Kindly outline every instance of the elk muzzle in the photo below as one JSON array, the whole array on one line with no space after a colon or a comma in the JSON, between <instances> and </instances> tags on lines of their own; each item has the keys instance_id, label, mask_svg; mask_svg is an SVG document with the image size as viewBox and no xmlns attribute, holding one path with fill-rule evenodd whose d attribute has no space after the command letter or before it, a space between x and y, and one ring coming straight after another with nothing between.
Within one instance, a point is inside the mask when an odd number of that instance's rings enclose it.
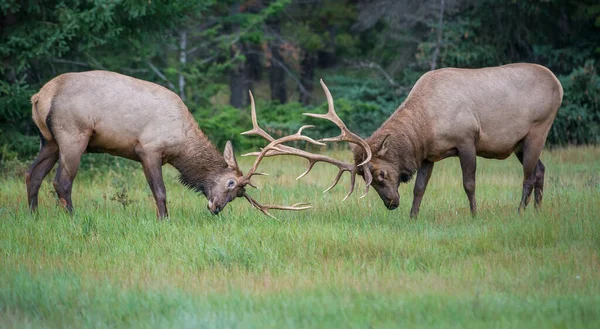
<instances>
[{"instance_id":1,"label":"elk muzzle","mask_svg":"<svg viewBox=\"0 0 600 329\"><path fill-rule=\"evenodd\" d=\"M210 212L214 215L217 215L222 209L222 207L217 205L216 203L211 200L209 200L207 207Z\"/></svg>"},{"instance_id":2,"label":"elk muzzle","mask_svg":"<svg viewBox=\"0 0 600 329\"><path fill-rule=\"evenodd\" d=\"M395 210L399 205L399 199L390 199L386 201L384 199L384 203L387 209L390 210Z\"/></svg>"},{"instance_id":3,"label":"elk muzzle","mask_svg":"<svg viewBox=\"0 0 600 329\"><path fill-rule=\"evenodd\" d=\"M399 205L399 194L396 189L396 191L394 191L385 187L382 187L374 185L373 187L374 187L383 202L385 206L388 210L395 210Z\"/></svg>"},{"instance_id":4,"label":"elk muzzle","mask_svg":"<svg viewBox=\"0 0 600 329\"><path fill-rule=\"evenodd\" d=\"M228 198L224 201L226 202L221 202L215 199L211 200L209 200L207 207L210 212L214 215L218 215L225 207L231 200Z\"/></svg>"}]
</instances>

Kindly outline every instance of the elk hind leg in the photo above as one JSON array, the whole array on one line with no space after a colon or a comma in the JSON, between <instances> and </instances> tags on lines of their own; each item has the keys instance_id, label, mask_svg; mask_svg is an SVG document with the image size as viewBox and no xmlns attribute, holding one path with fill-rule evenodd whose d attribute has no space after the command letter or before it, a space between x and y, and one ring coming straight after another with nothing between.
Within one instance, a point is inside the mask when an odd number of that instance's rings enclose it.
<instances>
[{"instance_id":1,"label":"elk hind leg","mask_svg":"<svg viewBox=\"0 0 600 329\"><path fill-rule=\"evenodd\" d=\"M72 213L73 209L72 198L71 200L72 185L79 168L81 157L86 150L89 139L89 134L82 135L81 134L77 140L69 140L61 143L59 139L59 145L68 145L68 147L62 148L59 151L59 164L53 184L61 204L65 209Z\"/></svg>"},{"instance_id":2,"label":"elk hind leg","mask_svg":"<svg viewBox=\"0 0 600 329\"><path fill-rule=\"evenodd\" d=\"M28 205L31 211L36 211L38 204L38 192L43 180L49 172L54 166L58 159L59 155L59 150L55 140L47 141L41 136L41 147L38 155L30 167L25 176L28 200Z\"/></svg>"},{"instance_id":3,"label":"elk hind leg","mask_svg":"<svg viewBox=\"0 0 600 329\"><path fill-rule=\"evenodd\" d=\"M518 209L519 212L527 207L532 192L535 186L536 192L536 207L541 204L543 189L544 172L545 168L539 159L545 142L545 136L539 137L529 136L524 139L522 149L516 152L517 157L523 165L523 184L522 197Z\"/></svg>"},{"instance_id":4,"label":"elk hind leg","mask_svg":"<svg viewBox=\"0 0 600 329\"><path fill-rule=\"evenodd\" d=\"M538 160L535 171L535 181L534 185L535 203L535 208L538 209L540 208L542 204L544 184L545 168L541 160Z\"/></svg>"}]
</instances>

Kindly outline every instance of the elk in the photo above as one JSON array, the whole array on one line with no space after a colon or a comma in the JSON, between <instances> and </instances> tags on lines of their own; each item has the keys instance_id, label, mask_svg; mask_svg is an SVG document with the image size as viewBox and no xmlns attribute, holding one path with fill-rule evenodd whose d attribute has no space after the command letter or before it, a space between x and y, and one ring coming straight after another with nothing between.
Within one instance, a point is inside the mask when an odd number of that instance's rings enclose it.
<instances>
[{"instance_id":1,"label":"elk","mask_svg":"<svg viewBox=\"0 0 600 329\"><path fill-rule=\"evenodd\" d=\"M328 190L336 185L344 171L351 172L351 188L344 200L353 192L356 174L364 177L368 193L369 186L373 186L387 208L393 210L399 206L399 184L409 182L416 172L417 176L413 192L414 196L410 216L416 217L435 162L450 157L458 157L462 170L463 186L468 198L471 213L475 215L477 211L475 193L476 156L504 160L514 152L523 167L523 180L522 197L518 208L519 212L527 207L532 191L535 190L535 209L542 205L545 166L539 159L547 136L562 101L563 93L561 84L551 71L537 64L520 63L494 67L475 69L446 68L428 72L418 80L406 99L394 113L369 137L363 141L356 134L353 143L361 147L352 146L354 165L302 155L309 159L309 168L301 177L309 172L316 161L325 161L337 165L340 170L333 185ZM350 133L335 113L332 96L322 80L321 84L326 94L329 107L327 115L304 113L312 117L328 119L336 123L342 130L341 137L325 139L319 141L337 141ZM288 150L266 150L267 155L294 154ZM257 152L252 155L266 156Z\"/></svg>"},{"instance_id":2,"label":"elk","mask_svg":"<svg viewBox=\"0 0 600 329\"><path fill-rule=\"evenodd\" d=\"M532 191L535 190L535 208L539 208L542 204L545 168L540 156L550 129L562 102L563 92L561 84L551 71L540 65L523 63L476 69L446 68L428 72L417 81L404 102L366 141L372 151L368 155L362 148L353 148L353 156L359 172L373 186L388 209L396 209L399 204L398 184L407 182L417 173L410 216L416 217L435 162L450 157L458 157L462 171L462 179L472 215L477 213L475 190L476 156L502 160L514 153L523 166L522 196L518 208L519 212L527 207ZM365 166L358 166L366 157L371 159Z\"/></svg>"},{"instance_id":3,"label":"elk","mask_svg":"<svg viewBox=\"0 0 600 329\"><path fill-rule=\"evenodd\" d=\"M231 201L237 197L243 197L264 214L270 216L269 209L292 210L302 210L310 208L309 204L299 203L291 206L261 205L247 194L245 186L255 187L250 180L253 175L261 175L256 170L260 161L256 162L251 170L244 175L238 166L231 143L227 142L222 156L203 133L183 102L176 94L159 85L112 72L100 71L61 74L47 83L32 97L32 117L40 132L40 152L26 173L28 204L32 211L36 210L38 203L38 192L44 178L58 161L58 167L53 184L62 206L72 213L73 207L71 197L72 185L78 170L83 152L106 153L140 162L156 203L158 219L167 218L166 191L162 176L162 166L168 162L180 172L181 183L198 192L202 192L208 200L208 208L212 214L217 214ZM307 137L303 137L306 141L318 143Z\"/></svg>"}]
</instances>

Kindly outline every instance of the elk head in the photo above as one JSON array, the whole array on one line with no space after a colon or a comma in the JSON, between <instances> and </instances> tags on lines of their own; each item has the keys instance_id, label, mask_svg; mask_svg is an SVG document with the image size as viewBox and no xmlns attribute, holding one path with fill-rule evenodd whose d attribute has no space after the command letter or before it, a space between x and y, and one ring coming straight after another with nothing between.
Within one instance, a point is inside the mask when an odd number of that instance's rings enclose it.
<instances>
[{"instance_id":1,"label":"elk head","mask_svg":"<svg viewBox=\"0 0 600 329\"><path fill-rule=\"evenodd\" d=\"M362 198L368 193L369 186L373 186L376 191L388 209L392 210L397 208L399 204L399 198L398 187L400 183L410 180L412 173L401 173L398 169L397 163L393 160L397 158L391 151L397 148L389 147L391 139L389 134L384 135L383 139L365 141L355 134L349 131L345 125L335 112L331 93L321 79L321 84L325 92L328 104L328 113L324 115L316 114L304 114L312 117L328 119L336 124L342 132L340 136L333 138L327 138L319 141L347 141L351 143L350 145L354 156L354 165L344 165L351 174L351 187L350 191L344 200L351 194L354 186L356 173L365 179L366 191ZM337 182L343 172L341 168L331 189Z\"/></svg>"},{"instance_id":2,"label":"elk head","mask_svg":"<svg viewBox=\"0 0 600 329\"><path fill-rule=\"evenodd\" d=\"M391 142L390 135L386 134L381 138L369 138L369 143L373 152L371 159L365 166L358 167L358 175L365 177L372 177L372 181L371 185L376 191L382 200L385 206L390 210L396 209L399 205L399 198L398 188L400 183L407 182L411 179L412 173L407 170L406 173L400 172L398 164L398 157L394 155L390 146ZM361 163L366 156L362 149L352 147L355 163Z\"/></svg>"},{"instance_id":3,"label":"elk head","mask_svg":"<svg viewBox=\"0 0 600 329\"><path fill-rule=\"evenodd\" d=\"M269 217L276 218L269 213L270 209L285 210L304 210L313 207L308 203L297 203L291 206L271 205L262 205L250 196L245 189L246 186L257 188L251 181L252 176L257 175L268 175L256 171L261 161L265 155L264 152L256 152L259 156L250 170L244 175L239 167L233 151L232 144L228 140L223 155L227 167L213 178L211 185L203 188L203 191L209 201L207 208L214 214L218 214L229 202L238 197L243 197L253 206ZM311 139L305 136L301 136L301 132L306 126L300 129L297 134L285 137L281 139L275 140L269 136L272 143L267 146L264 150L292 140L304 140L316 144L322 144ZM269 135L257 126L256 113L254 99L252 93L250 93L252 118L255 129L241 134L262 133Z\"/></svg>"},{"instance_id":4,"label":"elk head","mask_svg":"<svg viewBox=\"0 0 600 329\"><path fill-rule=\"evenodd\" d=\"M213 174L210 180L210 183L205 185L202 189L208 200L208 204L207 207L212 214L217 214L231 201L238 197L242 197L246 193L245 186L248 183L244 181L242 171L239 169L237 161L234 154L232 145L230 141L227 141L223 154L223 157L228 167L221 169L218 174Z\"/></svg>"}]
</instances>

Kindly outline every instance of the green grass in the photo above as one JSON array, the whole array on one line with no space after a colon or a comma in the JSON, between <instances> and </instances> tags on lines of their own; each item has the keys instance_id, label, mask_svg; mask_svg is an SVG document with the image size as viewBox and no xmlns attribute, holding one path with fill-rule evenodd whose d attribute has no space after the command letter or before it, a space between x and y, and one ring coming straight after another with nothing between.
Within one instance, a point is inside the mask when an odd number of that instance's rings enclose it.
<instances>
[{"instance_id":1,"label":"green grass","mask_svg":"<svg viewBox=\"0 0 600 329\"><path fill-rule=\"evenodd\" d=\"M41 187L39 212L33 216L28 213L23 176L0 175L0 327L7 328L360 328L383 327L446 328L600 328L600 147L545 150L546 184L543 209L536 213L532 207L519 216L516 212L521 193L522 169L515 157L502 161L478 159L477 185L478 217L471 219L457 159L449 159L436 164L417 220L410 220L408 214L412 200L412 182L401 186L401 206L395 211L387 211L374 191L361 200L362 184L349 200L342 202L348 183L347 177L329 194L321 194L334 177L336 169L320 163L309 176L296 183L295 177L304 170L304 162L296 158L266 159L260 169L272 175L255 179L261 190L249 192L261 202L288 204L303 201L313 202L315 208L304 212L277 212L278 221L265 217L242 199L234 201L218 216L209 215L206 199L178 185L175 169L164 167L171 219L161 222L156 221L154 203L139 165L113 166L109 169L88 168L81 170L74 187L75 216L66 215L57 203L49 177ZM252 159L241 158L241 166L249 169ZM349 159L349 153L341 152L333 155Z\"/></svg>"}]
</instances>

